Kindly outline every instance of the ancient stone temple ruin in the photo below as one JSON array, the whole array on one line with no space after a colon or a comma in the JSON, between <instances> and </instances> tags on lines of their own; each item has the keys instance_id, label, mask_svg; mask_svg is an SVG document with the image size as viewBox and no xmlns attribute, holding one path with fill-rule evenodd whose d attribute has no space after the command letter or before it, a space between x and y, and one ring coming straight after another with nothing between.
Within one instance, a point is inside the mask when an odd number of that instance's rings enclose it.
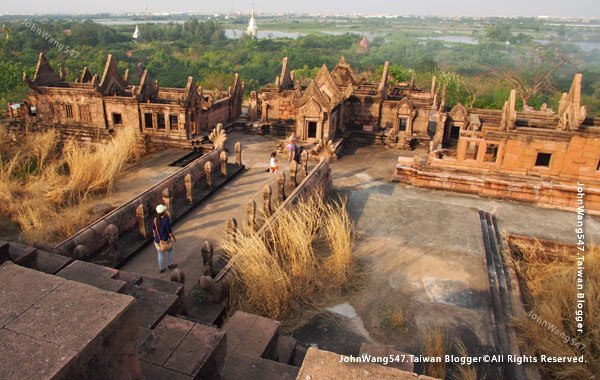
<instances>
[{"instance_id":1,"label":"ancient stone temple ruin","mask_svg":"<svg viewBox=\"0 0 600 380\"><path fill-rule=\"evenodd\" d=\"M563 94L557 111L543 106L539 111L528 107L519 112L516 108L516 91L512 91L502 110L469 108L459 104L451 108L446 105L445 87L433 77L430 90L417 89L413 82L389 83L389 63L385 63L380 83L370 83L356 74L343 57L331 71L324 65L306 87L295 81L287 58L283 59L282 70L273 83L261 89L258 94L252 94L250 114L276 130L283 126L293 129L300 138L307 141L348 139L400 148L426 147L430 154L413 158L399 157L394 179L421 186L531 202L541 205L562 208L572 208L577 194L577 181L585 182L588 208L594 212L600 212L600 119L587 117L585 108L581 103L582 74L576 74L569 92Z\"/></svg>"},{"instance_id":2,"label":"ancient stone temple ruin","mask_svg":"<svg viewBox=\"0 0 600 380\"><path fill-rule=\"evenodd\" d=\"M102 75L92 74L86 66L76 81L71 83L65 81L66 72L62 68L56 74L42 52L40 53L35 73L32 79L24 75L24 81L31 90L27 100L27 112L23 113L23 117L36 124L57 127L61 133L87 140L100 139L122 128L133 128L151 144L159 144L163 146L190 147L190 141L209 132L218 123L231 123L240 115L244 91L244 84L236 73L231 84L227 91L206 91L189 76L185 88L172 88L160 87L158 81L152 79L147 69L142 71L139 83L131 84L129 70L121 74L116 59L109 53Z\"/></svg>"}]
</instances>

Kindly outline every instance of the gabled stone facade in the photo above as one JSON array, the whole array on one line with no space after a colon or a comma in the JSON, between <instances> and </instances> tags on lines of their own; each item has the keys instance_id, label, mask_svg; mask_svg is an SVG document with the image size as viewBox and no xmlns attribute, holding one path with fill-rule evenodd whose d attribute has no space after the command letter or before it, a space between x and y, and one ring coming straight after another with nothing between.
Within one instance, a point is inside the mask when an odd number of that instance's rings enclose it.
<instances>
[{"instance_id":1,"label":"gabled stone facade","mask_svg":"<svg viewBox=\"0 0 600 380\"><path fill-rule=\"evenodd\" d=\"M86 140L95 140L100 139L121 128L133 128L140 133L140 137L151 145L164 146L190 147L190 140L206 135L218 123L226 124L235 121L241 112L244 89L244 84L236 73L231 86L227 91L206 91L189 77L185 88L162 88L157 81L152 79L148 71L144 69L139 84L130 84L128 69L121 75L116 60L109 54L101 77L90 72L86 66L76 81L71 83L65 82L65 74L63 69L57 75L41 52L33 79L24 76L24 81L31 89L27 100L28 112L22 114L31 122L55 127L65 135L71 135Z\"/></svg>"}]
</instances>

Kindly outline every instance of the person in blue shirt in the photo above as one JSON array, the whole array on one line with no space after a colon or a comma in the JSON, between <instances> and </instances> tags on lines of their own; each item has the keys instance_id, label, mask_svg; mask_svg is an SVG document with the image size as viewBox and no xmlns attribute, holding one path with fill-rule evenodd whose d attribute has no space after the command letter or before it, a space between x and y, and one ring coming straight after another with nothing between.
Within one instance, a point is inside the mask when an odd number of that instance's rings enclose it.
<instances>
[{"instance_id":1,"label":"person in blue shirt","mask_svg":"<svg viewBox=\"0 0 600 380\"><path fill-rule=\"evenodd\" d=\"M176 239L171 226L170 219L167 213L167 207L161 204L156 207L157 217L154 219L153 226L154 244L157 250L159 269L160 273L164 273L165 269L164 264L164 252L168 253L168 268L172 269L178 266L173 261L174 253L172 243L176 241Z\"/></svg>"}]
</instances>

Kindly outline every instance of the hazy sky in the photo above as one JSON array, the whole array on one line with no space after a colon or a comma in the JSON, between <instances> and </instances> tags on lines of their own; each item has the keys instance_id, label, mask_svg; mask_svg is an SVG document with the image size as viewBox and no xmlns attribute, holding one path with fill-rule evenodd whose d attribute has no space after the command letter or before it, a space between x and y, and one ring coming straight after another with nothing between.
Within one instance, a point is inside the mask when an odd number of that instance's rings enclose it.
<instances>
[{"instance_id":1,"label":"hazy sky","mask_svg":"<svg viewBox=\"0 0 600 380\"><path fill-rule=\"evenodd\" d=\"M326 0L255 0L256 12L280 12L379 13L422 15L473 15L496 16L535 16L539 15L564 16L600 17L600 0L485 0ZM251 8L251 0L237 0L207 1L198 0L168 1L160 0L134 1L112 0L92 1L70 0L45 0L9 1L2 0L1 13L71 13L94 12L142 12L147 4L149 12L171 12L186 11L202 13L231 12L229 11L246 12Z\"/></svg>"}]
</instances>

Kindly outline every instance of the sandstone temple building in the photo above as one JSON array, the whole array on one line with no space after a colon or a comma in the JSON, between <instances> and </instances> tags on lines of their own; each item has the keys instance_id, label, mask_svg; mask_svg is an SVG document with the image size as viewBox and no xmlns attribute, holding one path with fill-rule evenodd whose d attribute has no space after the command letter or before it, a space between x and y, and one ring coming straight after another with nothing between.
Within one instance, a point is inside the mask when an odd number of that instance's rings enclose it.
<instances>
[{"instance_id":1,"label":"sandstone temple building","mask_svg":"<svg viewBox=\"0 0 600 380\"><path fill-rule=\"evenodd\" d=\"M31 79L24 75L24 81L31 90L27 100L27 109L24 115L28 120L37 124L57 127L64 134L77 136L84 139L100 139L121 128L133 128L152 145L189 147L191 140L208 132L218 123L226 124L235 121L241 113L244 90L244 84L236 73L231 85L227 91L206 91L189 76L185 88L172 88L160 87L158 82L152 79L148 71L144 69L139 83L131 84L128 69L122 75L113 56L108 55L102 76L91 73L86 66L74 83L65 82L65 72L63 68L57 73L53 70L43 53L40 53L35 73Z\"/></svg>"},{"instance_id":2,"label":"sandstone temple building","mask_svg":"<svg viewBox=\"0 0 600 380\"><path fill-rule=\"evenodd\" d=\"M399 157L394 178L415 185L532 202L540 205L572 209L577 203L577 183L586 185L586 202L591 212L600 213L600 119L587 116L585 107L581 103L582 74L577 74L569 91L563 94L558 109L554 111L544 106L539 110L527 108L519 112L516 108L516 92L512 91L502 110L469 108L459 104L451 108L445 105L445 87L433 77L430 90L416 89L414 81L403 83L390 83L388 73L389 63L385 63L381 80L377 83L370 83L357 75L343 57L331 71L324 65L306 87L295 81L287 58L283 59L282 70L273 83L261 89L258 94L251 94L250 115L273 127L286 126L294 130L299 138L310 141L352 139L376 142L399 148L413 147L417 144L428 147L429 155L413 158Z\"/></svg>"}]
</instances>

